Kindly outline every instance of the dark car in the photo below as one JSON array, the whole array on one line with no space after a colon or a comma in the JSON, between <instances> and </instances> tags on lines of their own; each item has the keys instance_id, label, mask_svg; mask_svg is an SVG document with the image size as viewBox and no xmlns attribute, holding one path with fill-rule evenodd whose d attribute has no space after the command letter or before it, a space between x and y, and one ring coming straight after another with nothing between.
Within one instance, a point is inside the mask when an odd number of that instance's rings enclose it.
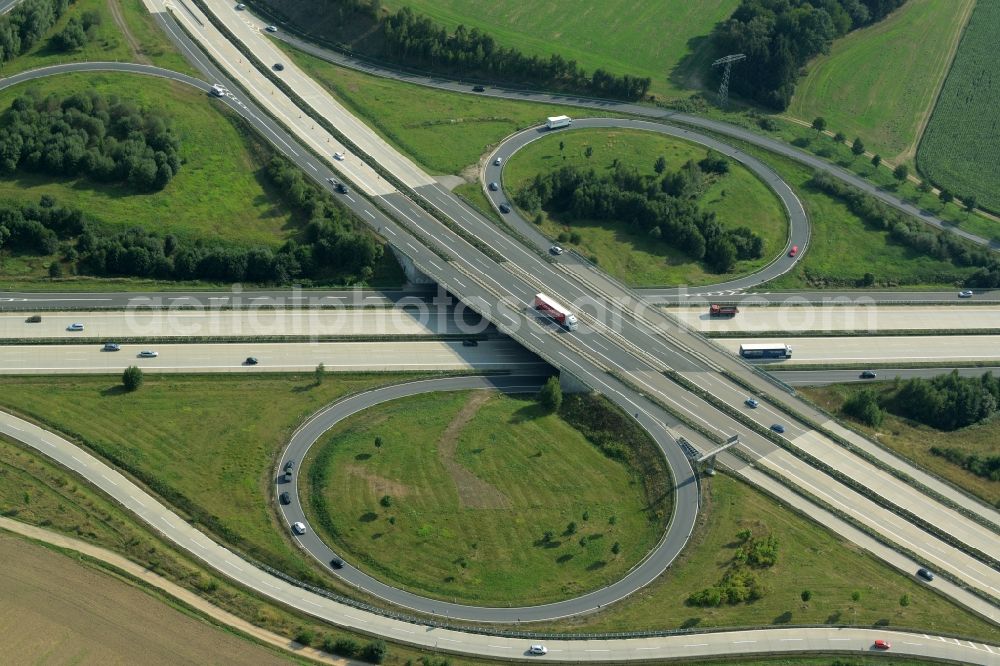
<instances>
[{"instance_id":1,"label":"dark car","mask_svg":"<svg viewBox=\"0 0 1000 666\"><path fill-rule=\"evenodd\" d=\"M102 350L105 351L120 351L120 345L116 343L105 343Z\"/></svg>"},{"instance_id":2,"label":"dark car","mask_svg":"<svg viewBox=\"0 0 1000 666\"><path fill-rule=\"evenodd\" d=\"M290 471L294 469L295 461L293 460L289 460L285 463L284 468L285 471Z\"/></svg>"},{"instance_id":3,"label":"dark car","mask_svg":"<svg viewBox=\"0 0 1000 666\"><path fill-rule=\"evenodd\" d=\"M511 212L511 207L507 204L499 204L499 209L502 213L506 214Z\"/></svg>"},{"instance_id":4,"label":"dark car","mask_svg":"<svg viewBox=\"0 0 1000 666\"><path fill-rule=\"evenodd\" d=\"M335 186L336 191L343 194L347 194L349 191L346 185L342 182L338 182Z\"/></svg>"},{"instance_id":5,"label":"dark car","mask_svg":"<svg viewBox=\"0 0 1000 666\"><path fill-rule=\"evenodd\" d=\"M339 569L343 568L344 564L343 560L337 557L333 557L330 562L330 566L334 569Z\"/></svg>"},{"instance_id":6,"label":"dark car","mask_svg":"<svg viewBox=\"0 0 1000 666\"><path fill-rule=\"evenodd\" d=\"M757 408L759 404L759 403L756 399L752 398L747 398L744 403L747 406L751 408Z\"/></svg>"},{"instance_id":7,"label":"dark car","mask_svg":"<svg viewBox=\"0 0 1000 666\"><path fill-rule=\"evenodd\" d=\"M499 187L498 183L494 182L490 182L488 187L490 191L498 191Z\"/></svg>"},{"instance_id":8,"label":"dark car","mask_svg":"<svg viewBox=\"0 0 1000 666\"><path fill-rule=\"evenodd\" d=\"M247 365L257 365L259 362L257 358L255 357L247 357L244 363Z\"/></svg>"},{"instance_id":9,"label":"dark car","mask_svg":"<svg viewBox=\"0 0 1000 666\"><path fill-rule=\"evenodd\" d=\"M875 371L867 370L861 373L860 376L861 379L873 379L877 377L877 373Z\"/></svg>"},{"instance_id":10,"label":"dark car","mask_svg":"<svg viewBox=\"0 0 1000 666\"><path fill-rule=\"evenodd\" d=\"M291 500L290 492L282 492L279 497L281 504L286 505L290 504Z\"/></svg>"},{"instance_id":11,"label":"dark car","mask_svg":"<svg viewBox=\"0 0 1000 666\"><path fill-rule=\"evenodd\" d=\"M481 85L475 85L472 90L475 92L485 92L485 87Z\"/></svg>"},{"instance_id":12,"label":"dark car","mask_svg":"<svg viewBox=\"0 0 1000 666\"><path fill-rule=\"evenodd\" d=\"M27 323L37 323L41 322L41 315L35 315L29 316L26 320Z\"/></svg>"},{"instance_id":13,"label":"dark car","mask_svg":"<svg viewBox=\"0 0 1000 666\"><path fill-rule=\"evenodd\" d=\"M921 568L917 570L917 575L925 580L929 581L933 581L935 577L934 573L929 570L925 568Z\"/></svg>"},{"instance_id":14,"label":"dark car","mask_svg":"<svg viewBox=\"0 0 1000 666\"><path fill-rule=\"evenodd\" d=\"M783 433L785 432L785 428L783 425L779 424L774 424L770 426L771 430L778 433Z\"/></svg>"},{"instance_id":15,"label":"dark car","mask_svg":"<svg viewBox=\"0 0 1000 666\"><path fill-rule=\"evenodd\" d=\"M273 69L277 71L283 71L285 66L281 63L276 63L273 65Z\"/></svg>"},{"instance_id":16,"label":"dark car","mask_svg":"<svg viewBox=\"0 0 1000 666\"><path fill-rule=\"evenodd\" d=\"M473 339L464 339L463 342L463 346L471 347L475 347L479 344L477 340Z\"/></svg>"}]
</instances>

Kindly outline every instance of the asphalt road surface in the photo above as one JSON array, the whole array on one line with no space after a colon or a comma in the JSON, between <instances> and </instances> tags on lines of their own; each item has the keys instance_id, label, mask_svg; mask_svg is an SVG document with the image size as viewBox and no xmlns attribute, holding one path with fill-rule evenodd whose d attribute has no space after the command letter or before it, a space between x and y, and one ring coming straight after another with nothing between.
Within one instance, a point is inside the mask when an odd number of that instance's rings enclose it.
<instances>
[{"instance_id":1,"label":"asphalt road surface","mask_svg":"<svg viewBox=\"0 0 1000 666\"><path fill-rule=\"evenodd\" d=\"M858 370L783 370L772 373L784 382L794 386L819 386L838 383L866 383L891 380L897 377L901 379L922 378L931 378L954 371L964 377L979 377L988 371L1000 376L1000 366L993 366L952 368L948 367L926 368L899 368L872 366L871 370L875 371L877 375L876 379L862 378Z\"/></svg>"},{"instance_id":2,"label":"asphalt road surface","mask_svg":"<svg viewBox=\"0 0 1000 666\"><path fill-rule=\"evenodd\" d=\"M464 346L462 342L431 341L282 343L161 344L121 345L120 351L104 351L101 344L79 345L16 345L0 346L0 374L96 374L119 373L132 364L152 373L230 372L312 372L320 362L330 372L385 371L504 371L513 370L547 372L549 365L513 341L483 341L475 347ZM137 355L143 350L157 351L156 358L141 358ZM248 356L258 359L256 366L245 363Z\"/></svg>"},{"instance_id":3,"label":"asphalt road surface","mask_svg":"<svg viewBox=\"0 0 1000 666\"><path fill-rule=\"evenodd\" d=\"M784 342L793 348L792 358L787 360L769 359L761 362L773 363L780 362L782 366L815 363L866 363L878 365L889 363L915 363L934 362L944 364L949 362L972 361L1000 362L1000 336L990 335L948 335L942 336L808 337L780 339L745 338L717 338L714 342L736 356L741 344L747 343Z\"/></svg>"},{"instance_id":4,"label":"asphalt road surface","mask_svg":"<svg viewBox=\"0 0 1000 666\"><path fill-rule=\"evenodd\" d=\"M669 308L667 312L681 322L701 332L729 332L741 331L757 335L771 331L787 332L798 331L891 331L1000 329L1000 306L988 306L966 307L937 305L933 306L841 305L816 306L803 304L797 305L763 307L743 306L737 315L730 317L710 317L707 306Z\"/></svg>"},{"instance_id":5,"label":"asphalt road surface","mask_svg":"<svg viewBox=\"0 0 1000 666\"><path fill-rule=\"evenodd\" d=\"M890 641L894 655L944 660L958 663L996 666L1000 646L939 636L877 629L837 628L774 628L757 630L701 633L636 639L546 640L515 638L431 627L400 619L395 619L339 603L291 584L256 567L208 538L126 477L67 440L22 419L0 411L0 433L51 458L94 484L171 542L225 576L245 586L264 597L339 626L430 650L503 659L525 659L528 645L544 641L550 652L543 660L567 663L685 658L697 660L736 654L769 655L776 653L835 652L854 657L872 656L875 639Z\"/></svg>"}]
</instances>

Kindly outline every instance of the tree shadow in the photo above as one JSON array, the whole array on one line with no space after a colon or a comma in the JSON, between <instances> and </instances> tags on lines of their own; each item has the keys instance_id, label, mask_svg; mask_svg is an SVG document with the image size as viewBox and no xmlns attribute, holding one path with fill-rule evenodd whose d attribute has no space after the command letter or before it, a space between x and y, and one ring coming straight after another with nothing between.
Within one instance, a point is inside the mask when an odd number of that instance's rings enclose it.
<instances>
[{"instance_id":1,"label":"tree shadow","mask_svg":"<svg viewBox=\"0 0 1000 666\"><path fill-rule=\"evenodd\" d=\"M779 615L772 620L772 624L787 624L791 622L792 618L792 611L786 611Z\"/></svg>"},{"instance_id":2,"label":"tree shadow","mask_svg":"<svg viewBox=\"0 0 1000 666\"><path fill-rule=\"evenodd\" d=\"M121 395L128 393L124 386L119 384L106 388L101 391L101 395L105 397Z\"/></svg>"},{"instance_id":3,"label":"tree shadow","mask_svg":"<svg viewBox=\"0 0 1000 666\"><path fill-rule=\"evenodd\" d=\"M355 455L354 459L357 461L364 461L370 459L373 455L369 453L360 453L356 455Z\"/></svg>"},{"instance_id":4,"label":"tree shadow","mask_svg":"<svg viewBox=\"0 0 1000 666\"><path fill-rule=\"evenodd\" d=\"M841 611L837 610L839 611L835 611L828 616L826 620L826 624L835 624L839 623L840 619L841 619L842 615Z\"/></svg>"},{"instance_id":5,"label":"tree shadow","mask_svg":"<svg viewBox=\"0 0 1000 666\"><path fill-rule=\"evenodd\" d=\"M300 394L306 392L310 391L318 385L314 382L310 382L309 384L295 386L290 390L294 393Z\"/></svg>"},{"instance_id":6,"label":"tree shadow","mask_svg":"<svg viewBox=\"0 0 1000 666\"><path fill-rule=\"evenodd\" d=\"M681 629L688 629L693 628L700 624L701 618L699 617L693 617L685 620L680 626Z\"/></svg>"},{"instance_id":7,"label":"tree shadow","mask_svg":"<svg viewBox=\"0 0 1000 666\"><path fill-rule=\"evenodd\" d=\"M564 564L569 561L573 559L574 555L569 553L562 555L555 560L559 564Z\"/></svg>"},{"instance_id":8,"label":"tree shadow","mask_svg":"<svg viewBox=\"0 0 1000 666\"><path fill-rule=\"evenodd\" d=\"M378 517L376 513L370 511L362 514L359 518L359 522L363 522L368 523L375 521Z\"/></svg>"},{"instance_id":9,"label":"tree shadow","mask_svg":"<svg viewBox=\"0 0 1000 666\"><path fill-rule=\"evenodd\" d=\"M587 571L595 571L599 570L603 568L607 565L607 562L603 560L597 560L587 567Z\"/></svg>"},{"instance_id":10,"label":"tree shadow","mask_svg":"<svg viewBox=\"0 0 1000 666\"><path fill-rule=\"evenodd\" d=\"M509 423L515 425L534 420L544 416L549 413L547 409L540 404L535 403L530 405L525 406L517 410L509 419Z\"/></svg>"}]
</instances>

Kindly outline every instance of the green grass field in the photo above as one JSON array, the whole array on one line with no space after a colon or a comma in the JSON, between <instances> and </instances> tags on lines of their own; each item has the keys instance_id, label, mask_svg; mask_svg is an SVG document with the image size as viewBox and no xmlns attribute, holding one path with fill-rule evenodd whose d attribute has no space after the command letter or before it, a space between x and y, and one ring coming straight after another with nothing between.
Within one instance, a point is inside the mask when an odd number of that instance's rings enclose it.
<instances>
[{"instance_id":1,"label":"green grass field","mask_svg":"<svg viewBox=\"0 0 1000 666\"><path fill-rule=\"evenodd\" d=\"M329 375L321 386L314 386L312 375L261 375L147 376L141 391L121 394L119 377L6 377L0 380L0 405L34 418L79 439L117 467L128 469L174 506L240 550L298 576L313 566L292 546L273 514L271 474L278 452L293 431L313 411L349 393L402 379L407 375Z\"/></svg>"},{"instance_id":2,"label":"green grass field","mask_svg":"<svg viewBox=\"0 0 1000 666\"><path fill-rule=\"evenodd\" d=\"M850 137L860 136L869 149L892 161L912 159L924 125L932 109L937 92L947 73L955 46L975 0L911 0L886 19L870 27L853 32L835 41L829 54L818 57L808 65L808 74L799 81L787 114L809 122L818 116L824 117L833 131L842 131Z\"/></svg>"},{"instance_id":3,"label":"green grass field","mask_svg":"<svg viewBox=\"0 0 1000 666\"><path fill-rule=\"evenodd\" d=\"M565 621L559 628L569 626L578 631L627 631L657 628L706 628L726 626L833 624L871 626L884 618L891 627L907 627L976 636L996 642L997 630L993 625L951 604L911 576L902 574L828 532L824 527L724 474L704 481L703 512L690 544L675 562L657 581L601 614ZM757 573L769 592L754 603L705 609L685 605L688 595L714 583L731 560L738 545L736 533L749 527L756 535L771 533L779 540L777 564ZM803 602L800 595L806 588L813 594L808 602ZM911 602L904 608L898 602L905 593ZM854 590L862 594L857 604L851 600Z\"/></svg>"},{"instance_id":4,"label":"green grass field","mask_svg":"<svg viewBox=\"0 0 1000 666\"><path fill-rule=\"evenodd\" d=\"M442 91L380 78L335 66L276 42L306 72L343 104L399 150L435 174L458 174L468 167L476 165L481 157L490 147L517 130L542 123L547 116L573 113L573 109L542 104L511 101Z\"/></svg>"},{"instance_id":5,"label":"green grass field","mask_svg":"<svg viewBox=\"0 0 1000 666\"><path fill-rule=\"evenodd\" d=\"M85 179L55 179L46 175L26 174L0 180L0 198L36 203L43 194L50 194L62 204L79 208L90 217L105 224L125 228L138 225L162 234L171 233L187 239L224 240L244 244L276 246L295 233L296 220L281 204L262 174L263 161L270 153L259 148L255 135L249 142L241 122L220 109L207 94L184 85L150 77L109 73L79 73L44 79L0 92L0 109L6 109L14 98L30 89L63 97L85 89L125 97L141 106L160 108L174 120L175 133L181 138L182 169L162 191L148 194L136 193L126 186L99 183Z\"/></svg>"},{"instance_id":6,"label":"green grass field","mask_svg":"<svg viewBox=\"0 0 1000 666\"><path fill-rule=\"evenodd\" d=\"M1000 132L998 126L997 100L1000 95L1000 78L994 75L996 36L1000 28L1000 4L993 2L978 2L972 15L917 153L917 164L920 170L937 185L949 188L958 196L975 195L980 206L995 212L1000 211L1000 162L996 159L1000 150Z\"/></svg>"},{"instance_id":7,"label":"green grass field","mask_svg":"<svg viewBox=\"0 0 1000 666\"><path fill-rule=\"evenodd\" d=\"M579 432L557 416L545 413L532 397L514 397L475 391L416 396L373 407L339 424L311 453L303 468L309 486L303 497L313 497L314 526L326 525L329 539L344 551L346 559L384 580L426 595L480 605L537 604L570 597L618 580L658 542L663 526L648 516L641 484L624 465L606 457ZM384 439L381 448L373 446L377 435ZM384 495L392 499L389 507L380 502ZM578 527L571 533L566 526L573 521ZM621 544L619 553L611 551L615 542Z\"/></svg>"},{"instance_id":8,"label":"green grass field","mask_svg":"<svg viewBox=\"0 0 1000 666\"><path fill-rule=\"evenodd\" d=\"M966 454L974 454L984 457L1000 455L1000 421L995 420L974 425L954 432L944 432L936 429L887 412L882 425L875 429L863 425L848 417L855 427L886 447L977 496L992 505L1000 505L1000 483L977 476L946 460L930 453L931 447L954 448ZM844 402L854 394L866 388L874 388L882 394L892 390L892 381L865 385L849 384L802 388L805 395L831 413L839 413Z\"/></svg>"},{"instance_id":9,"label":"green grass field","mask_svg":"<svg viewBox=\"0 0 1000 666\"><path fill-rule=\"evenodd\" d=\"M578 231L583 239L579 244L561 242L588 257L596 257L602 269L629 284L637 286L690 285L714 283L756 270L770 262L781 250L786 242L788 230L787 218L777 196L750 172L731 160L731 171L709 187L700 200L702 209L716 213L720 222L727 227L747 226L765 238L764 258L757 260L739 262L732 274L713 274L666 243L632 231L628 224L608 221L575 221L571 224L564 224L545 215L542 229L551 239L566 231ZM676 170L689 160L697 161L705 157L707 150L703 146L649 132L587 129L571 131L535 141L517 153L506 165L504 187L510 194L518 191L538 173L547 173L563 166L593 168L599 172L610 170L615 159L645 175L654 175L653 164L660 155L666 158L669 170ZM594 148L592 158L584 156L587 146ZM560 141L565 144L564 151L559 150Z\"/></svg>"},{"instance_id":10,"label":"green grass field","mask_svg":"<svg viewBox=\"0 0 1000 666\"><path fill-rule=\"evenodd\" d=\"M676 95L682 90L668 77L711 31L716 23L726 20L738 6L738 0L704 0L694 3L683 0L662 0L641 5L625 0L612 0L584 5L570 0L556 0L543 4L531 4L485 0L407 0L407 5L451 29L461 24L488 32L503 46L517 48L528 54L549 55L557 52L569 60L576 60L588 73L600 67L615 73L652 77L651 93L662 95ZM390 4L393 11L402 3Z\"/></svg>"}]
</instances>

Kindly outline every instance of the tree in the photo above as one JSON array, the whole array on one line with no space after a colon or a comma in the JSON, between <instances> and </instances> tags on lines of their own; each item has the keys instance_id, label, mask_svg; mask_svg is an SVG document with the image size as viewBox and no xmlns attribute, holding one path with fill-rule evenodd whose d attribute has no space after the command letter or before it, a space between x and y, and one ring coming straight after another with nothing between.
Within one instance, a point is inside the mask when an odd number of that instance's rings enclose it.
<instances>
[{"instance_id":1,"label":"tree","mask_svg":"<svg viewBox=\"0 0 1000 666\"><path fill-rule=\"evenodd\" d=\"M386 508L391 507L392 503L392 498L388 495L384 495L380 500L380 505Z\"/></svg>"},{"instance_id":2,"label":"tree","mask_svg":"<svg viewBox=\"0 0 1000 666\"><path fill-rule=\"evenodd\" d=\"M584 156L588 158L592 157L594 151L592 146L587 146L584 153L586 155Z\"/></svg>"},{"instance_id":3,"label":"tree","mask_svg":"<svg viewBox=\"0 0 1000 666\"><path fill-rule=\"evenodd\" d=\"M942 203L946 204L950 203L954 200L954 196L952 192L946 188L941 188L939 195L939 199Z\"/></svg>"},{"instance_id":4,"label":"tree","mask_svg":"<svg viewBox=\"0 0 1000 666\"><path fill-rule=\"evenodd\" d=\"M565 145L563 141L561 139L559 143L559 148L560 152L563 152L565 147Z\"/></svg>"},{"instance_id":5,"label":"tree","mask_svg":"<svg viewBox=\"0 0 1000 666\"><path fill-rule=\"evenodd\" d=\"M613 515L609 517L608 522L609 525L613 526L616 524L617 520L615 515Z\"/></svg>"},{"instance_id":6,"label":"tree","mask_svg":"<svg viewBox=\"0 0 1000 666\"><path fill-rule=\"evenodd\" d=\"M313 630L306 628L300 628L297 633L295 639L297 642L304 646L310 646L315 640L316 636Z\"/></svg>"},{"instance_id":7,"label":"tree","mask_svg":"<svg viewBox=\"0 0 1000 666\"><path fill-rule=\"evenodd\" d=\"M807 589L808 590L803 590L800 595L803 602L808 602L811 598L811 591Z\"/></svg>"},{"instance_id":8,"label":"tree","mask_svg":"<svg viewBox=\"0 0 1000 666\"><path fill-rule=\"evenodd\" d=\"M380 450L383 444L383 440L381 436L376 436L374 440L374 445L377 450Z\"/></svg>"},{"instance_id":9,"label":"tree","mask_svg":"<svg viewBox=\"0 0 1000 666\"><path fill-rule=\"evenodd\" d=\"M860 601L861 597L861 595L860 591L853 591L851 597L852 601L856 602Z\"/></svg>"},{"instance_id":10,"label":"tree","mask_svg":"<svg viewBox=\"0 0 1000 666\"><path fill-rule=\"evenodd\" d=\"M561 406L563 396L560 383L558 378L553 376L548 379L538 394L538 401L551 412L557 412Z\"/></svg>"},{"instance_id":11,"label":"tree","mask_svg":"<svg viewBox=\"0 0 1000 666\"><path fill-rule=\"evenodd\" d=\"M657 159L654 164L654 171L658 174L663 174L667 167L667 163L664 157L660 155Z\"/></svg>"},{"instance_id":12,"label":"tree","mask_svg":"<svg viewBox=\"0 0 1000 666\"><path fill-rule=\"evenodd\" d=\"M927 193L931 192L932 188L930 183L925 180L921 180L917 186L918 191L923 193Z\"/></svg>"},{"instance_id":13,"label":"tree","mask_svg":"<svg viewBox=\"0 0 1000 666\"><path fill-rule=\"evenodd\" d=\"M324 363L320 362L316 367L314 372L315 376L315 384L319 385L322 383L325 376L325 367Z\"/></svg>"},{"instance_id":14,"label":"tree","mask_svg":"<svg viewBox=\"0 0 1000 666\"><path fill-rule=\"evenodd\" d=\"M384 661L387 654L387 647L385 642L381 640L376 640L366 645L361 654L362 658L374 664L380 664Z\"/></svg>"},{"instance_id":15,"label":"tree","mask_svg":"<svg viewBox=\"0 0 1000 666\"><path fill-rule=\"evenodd\" d=\"M611 551L612 553L616 555L620 553L621 547L620 543L616 541L612 546Z\"/></svg>"},{"instance_id":16,"label":"tree","mask_svg":"<svg viewBox=\"0 0 1000 666\"><path fill-rule=\"evenodd\" d=\"M816 117L811 124L812 128L818 132L822 132L826 129L827 121L822 117Z\"/></svg>"},{"instance_id":17,"label":"tree","mask_svg":"<svg viewBox=\"0 0 1000 666\"><path fill-rule=\"evenodd\" d=\"M571 521L567 526L566 530L567 534L572 535L576 533L577 529L577 525L576 523Z\"/></svg>"},{"instance_id":18,"label":"tree","mask_svg":"<svg viewBox=\"0 0 1000 666\"><path fill-rule=\"evenodd\" d=\"M843 132L839 131L833 137L833 141L839 144L843 144L846 140L846 136Z\"/></svg>"},{"instance_id":19,"label":"tree","mask_svg":"<svg viewBox=\"0 0 1000 666\"><path fill-rule=\"evenodd\" d=\"M965 207L966 212L971 213L975 210L977 203L977 197L971 194L964 197L963 196L963 200Z\"/></svg>"},{"instance_id":20,"label":"tree","mask_svg":"<svg viewBox=\"0 0 1000 666\"><path fill-rule=\"evenodd\" d=\"M50 263L48 272L50 278L57 278L62 277L63 272L61 266L58 261L54 261Z\"/></svg>"},{"instance_id":21,"label":"tree","mask_svg":"<svg viewBox=\"0 0 1000 666\"><path fill-rule=\"evenodd\" d=\"M877 168L880 166L882 159L880 155L879 154L875 154L872 158L871 162L874 167Z\"/></svg>"},{"instance_id":22,"label":"tree","mask_svg":"<svg viewBox=\"0 0 1000 666\"><path fill-rule=\"evenodd\" d=\"M865 389L850 397L844 404L842 408L843 412L855 418L862 423L871 427L877 427L881 425L884 417L884 412L879 406L876 394L872 389Z\"/></svg>"},{"instance_id":23,"label":"tree","mask_svg":"<svg viewBox=\"0 0 1000 666\"><path fill-rule=\"evenodd\" d=\"M855 138L852 145L851 149L853 154L859 156L865 153L865 147L863 143L860 138Z\"/></svg>"},{"instance_id":24,"label":"tree","mask_svg":"<svg viewBox=\"0 0 1000 666\"><path fill-rule=\"evenodd\" d=\"M143 374L141 369L136 366L128 366L124 372L122 378L122 382L125 389L130 392L135 391L142 385L143 379Z\"/></svg>"},{"instance_id":25,"label":"tree","mask_svg":"<svg viewBox=\"0 0 1000 666\"><path fill-rule=\"evenodd\" d=\"M906 607L910 604L910 600L908 594L904 594L900 597L899 604L902 607Z\"/></svg>"},{"instance_id":26,"label":"tree","mask_svg":"<svg viewBox=\"0 0 1000 666\"><path fill-rule=\"evenodd\" d=\"M906 181L909 175L909 171L907 165L903 164L898 164L893 171L893 175L895 179L901 182Z\"/></svg>"},{"instance_id":27,"label":"tree","mask_svg":"<svg viewBox=\"0 0 1000 666\"><path fill-rule=\"evenodd\" d=\"M587 521L589 520L589 511L587 511L585 510L582 515L582 520Z\"/></svg>"}]
</instances>

